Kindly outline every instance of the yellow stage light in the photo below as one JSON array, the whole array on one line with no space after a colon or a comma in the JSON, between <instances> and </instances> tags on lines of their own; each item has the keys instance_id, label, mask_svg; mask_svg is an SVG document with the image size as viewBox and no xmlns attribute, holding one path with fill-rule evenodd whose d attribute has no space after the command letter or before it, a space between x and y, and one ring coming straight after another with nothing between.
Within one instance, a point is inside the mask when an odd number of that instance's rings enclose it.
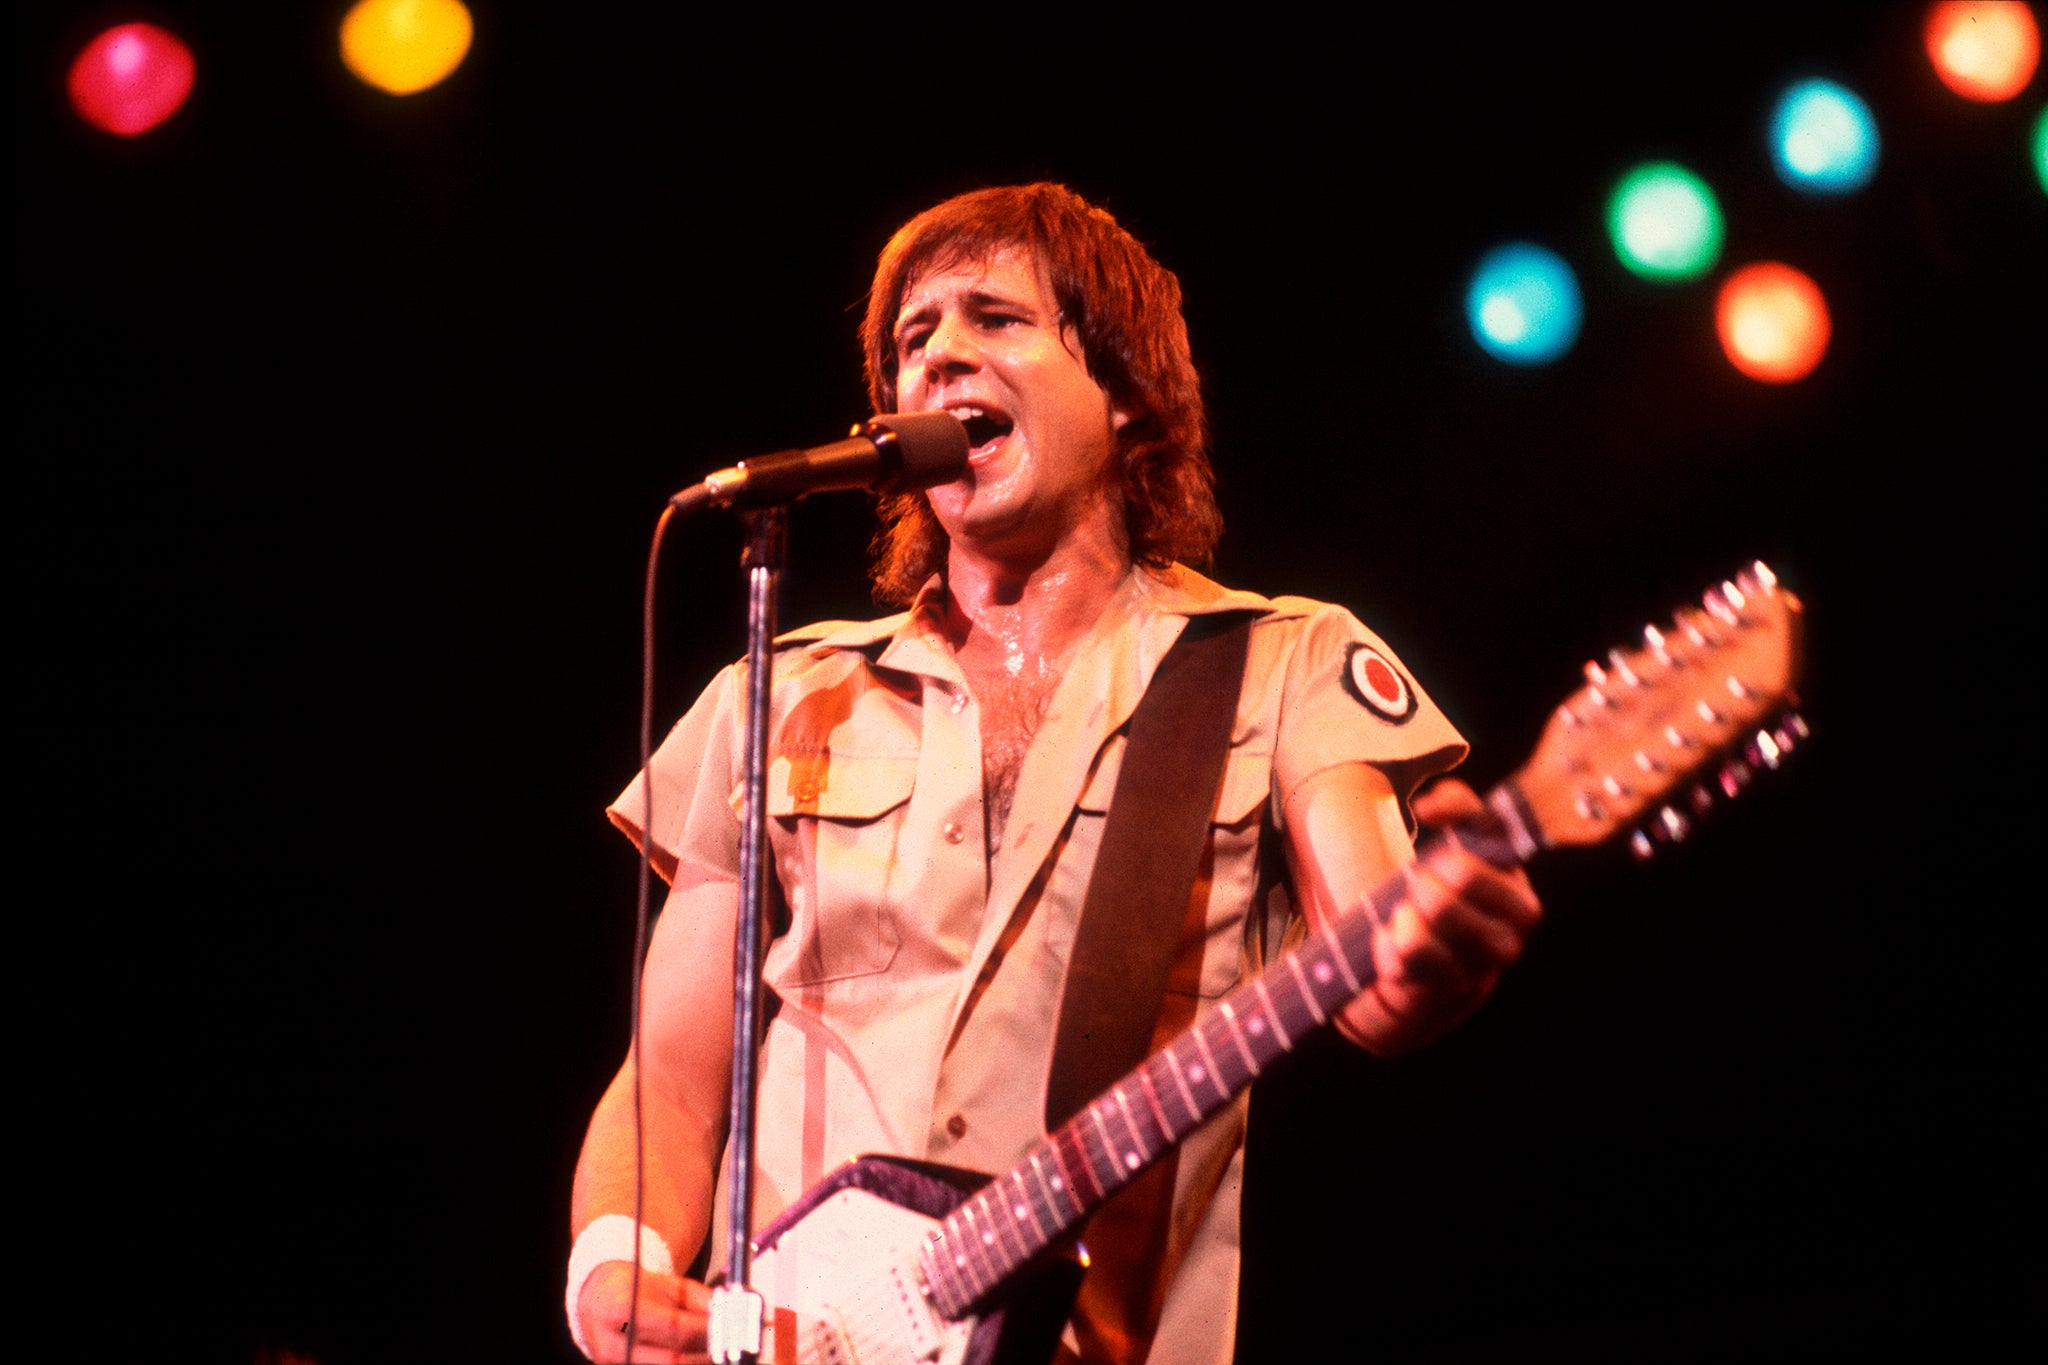
<instances>
[{"instance_id":1,"label":"yellow stage light","mask_svg":"<svg viewBox=\"0 0 2048 1365\"><path fill-rule=\"evenodd\" d=\"M473 31L471 16L460 0L360 0L346 15L339 32L344 63L352 73L367 83L395 94L412 94L438 83L454 71L469 50Z\"/></svg>"}]
</instances>

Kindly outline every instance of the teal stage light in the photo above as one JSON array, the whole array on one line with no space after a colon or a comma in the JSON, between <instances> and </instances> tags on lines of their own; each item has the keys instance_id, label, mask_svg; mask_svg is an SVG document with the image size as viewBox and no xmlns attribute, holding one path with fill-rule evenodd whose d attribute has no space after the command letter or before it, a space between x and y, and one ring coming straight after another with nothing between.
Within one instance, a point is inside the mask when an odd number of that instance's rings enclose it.
<instances>
[{"instance_id":1,"label":"teal stage light","mask_svg":"<svg viewBox=\"0 0 2048 1365\"><path fill-rule=\"evenodd\" d=\"M1794 83L1777 102L1771 124L1771 151L1778 176L1791 188L1822 194L1838 194L1858 190L1868 183L1877 168L1880 146L1876 125L1867 105L1858 95L1833 81L1815 79Z\"/></svg>"},{"instance_id":2,"label":"teal stage light","mask_svg":"<svg viewBox=\"0 0 2048 1365\"><path fill-rule=\"evenodd\" d=\"M1537 365L1555 360L1575 343L1581 327L1583 308L1579 285L1570 266L1555 253L1530 243L1512 243L1489 251L1476 268L1466 298L1467 318L1474 336L1482 348L1499 360L1516 365Z\"/></svg>"},{"instance_id":3,"label":"teal stage light","mask_svg":"<svg viewBox=\"0 0 2048 1365\"><path fill-rule=\"evenodd\" d=\"M1614 250L1625 267L1642 278L1660 282L1691 280L1709 271L1718 259L1726 230L1718 201L1703 180L1683 166L1670 162L1651 162L1634 168L1619 182L1607 205L1607 225Z\"/></svg>"}]
</instances>

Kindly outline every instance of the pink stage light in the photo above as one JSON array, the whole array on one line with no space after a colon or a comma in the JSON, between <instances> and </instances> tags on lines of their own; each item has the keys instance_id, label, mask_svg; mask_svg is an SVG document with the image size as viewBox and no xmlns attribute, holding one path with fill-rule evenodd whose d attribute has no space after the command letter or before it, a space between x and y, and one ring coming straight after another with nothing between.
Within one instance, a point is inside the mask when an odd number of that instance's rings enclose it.
<instances>
[{"instance_id":1,"label":"pink stage light","mask_svg":"<svg viewBox=\"0 0 2048 1365\"><path fill-rule=\"evenodd\" d=\"M87 44L68 72L67 91L74 109L87 123L117 136L135 137L160 125L181 107L193 87L196 68L191 51L176 35L148 23L129 23L105 30Z\"/></svg>"}]
</instances>

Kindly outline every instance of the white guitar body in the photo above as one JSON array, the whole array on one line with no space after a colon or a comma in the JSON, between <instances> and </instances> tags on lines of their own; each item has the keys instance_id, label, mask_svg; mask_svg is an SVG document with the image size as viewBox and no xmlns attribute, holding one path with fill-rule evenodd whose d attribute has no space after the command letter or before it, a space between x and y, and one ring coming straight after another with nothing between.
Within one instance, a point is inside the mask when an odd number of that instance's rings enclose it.
<instances>
[{"instance_id":1,"label":"white guitar body","mask_svg":"<svg viewBox=\"0 0 2048 1365\"><path fill-rule=\"evenodd\" d=\"M944 1321L931 1305L917 1267L917 1250L939 1222L858 1188L843 1188L815 1207L754 1261L753 1281L769 1305L762 1356L764 1362L792 1361L808 1365L960 1365L966 1358L977 1320Z\"/></svg>"},{"instance_id":2,"label":"white guitar body","mask_svg":"<svg viewBox=\"0 0 2048 1365\"><path fill-rule=\"evenodd\" d=\"M761 1359L765 1365L1042 1365L1054 1352L1081 1275L1078 1262L1052 1249L1009 1278L999 1301L946 1318L928 1292L920 1251L965 1198L990 1183L985 1175L905 1159L870 1156L842 1166L761 1231L756 1243L750 1279L766 1301Z\"/></svg>"}]
</instances>

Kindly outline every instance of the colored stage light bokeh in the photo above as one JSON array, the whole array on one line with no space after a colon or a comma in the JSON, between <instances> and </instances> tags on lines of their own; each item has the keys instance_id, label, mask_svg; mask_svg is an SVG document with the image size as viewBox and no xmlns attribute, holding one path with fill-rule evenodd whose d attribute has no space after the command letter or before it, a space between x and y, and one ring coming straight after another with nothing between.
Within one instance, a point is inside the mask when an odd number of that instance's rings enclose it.
<instances>
[{"instance_id":1,"label":"colored stage light bokeh","mask_svg":"<svg viewBox=\"0 0 2048 1365\"><path fill-rule=\"evenodd\" d=\"M1763 382L1783 384L1797 381L1811 374L1826 353L1833 329L1824 297L1815 281L1793 267L1777 262L1759 262L1737 269L1723 284L1717 301L1716 327L1729 361L1743 374Z\"/></svg>"},{"instance_id":2,"label":"colored stage light bokeh","mask_svg":"<svg viewBox=\"0 0 2048 1365\"><path fill-rule=\"evenodd\" d=\"M399 96L414 93L435 85L452 73L465 57L474 34L470 12L457 0L360 0L345 16L339 33L343 60L349 71L368 84Z\"/></svg>"},{"instance_id":3,"label":"colored stage light bokeh","mask_svg":"<svg viewBox=\"0 0 2048 1365\"><path fill-rule=\"evenodd\" d=\"M191 51L176 35L149 23L128 23L105 30L87 43L67 73L67 93L73 108L85 122L117 136L136 137L162 124L182 106L192 89L197 68Z\"/></svg>"},{"instance_id":4,"label":"colored stage light bokeh","mask_svg":"<svg viewBox=\"0 0 2048 1365\"><path fill-rule=\"evenodd\" d=\"M2035 121L2032 130L2031 145L2033 166L2044 192L2048 194L2048 107L2044 108Z\"/></svg>"},{"instance_id":5,"label":"colored stage light bokeh","mask_svg":"<svg viewBox=\"0 0 2048 1365\"><path fill-rule=\"evenodd\" d=\"M1848 193L1863 188L1876 172L1880 151L1878 132L1868 105L1857 94L1830 80L1804 80L1788 88L1775 107L1771 125L1771 148L1774 165L1781 180L1792 188L1822 194Z\"/></svg>"},{"instance_id":6,"label":"colored stage light bokeh","mask_svg":"<svg viewBox=\"0 0 2048 1365\"><path fill-rule=\"evenodd\" d=\"M1957 95L1979 102L2000 102L2018 95L2030 81L2039 62L2040 34L2034 15L2026 4L2013 0L1946 0L1931 7L1924 28L1925 48L1940 79Z\"/></svg>"},{"instance_id":7,"label":"colored stage light bokeh","mask_svg":"<svg viewBox=\"0 0 2048 1365\"><path fill-rule=\"evenodd\" d=\"M1571 267L1555 253L1530 243L1513 243L1496 248L1483 257L1473 275L1466 297L1467 320L1476 340L1491 356L1513 365L1538 365L1557 359L1573 345L1580 332L1583 310L1580 288Z\"/></svg>"},{"instance_id":8,"label":"colored stage light bokeh","mask_svg":"<svg viewBox=\"0 0 2048 1365\"><path fill-rule=\"evenodd\" d=\"M1640 277L1661 283L1694 279L1711 269L1720 256L1725 230L1721 209L1711 190L1696 174L1673 162L1651 162L1636 167L1623 177L1608 201L1606 219L1612 246L1624 266Z\"/></svg>"}]
</instances>

